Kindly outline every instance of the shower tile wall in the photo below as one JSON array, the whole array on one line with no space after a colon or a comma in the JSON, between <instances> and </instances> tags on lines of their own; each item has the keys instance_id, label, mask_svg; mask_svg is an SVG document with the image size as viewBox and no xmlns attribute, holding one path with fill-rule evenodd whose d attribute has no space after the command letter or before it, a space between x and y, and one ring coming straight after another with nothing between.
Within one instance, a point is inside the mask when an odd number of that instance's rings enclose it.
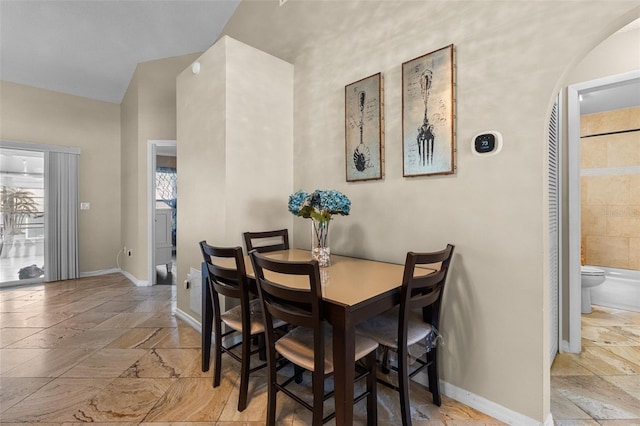
<instances>
[{"instance_id":1,"label":"shower tile wall","mask_svg":"<svg viewBox=\"0 0 640 426\"><path fill-rule=\"evenodd\" d=\"M586 264L608 267L628 269L640 269L640 107L581 116L581 195L582 245ZM631 132L597 136L604 133L620 132L627 130L636 130Z\"/></svg>"}]
</instances>

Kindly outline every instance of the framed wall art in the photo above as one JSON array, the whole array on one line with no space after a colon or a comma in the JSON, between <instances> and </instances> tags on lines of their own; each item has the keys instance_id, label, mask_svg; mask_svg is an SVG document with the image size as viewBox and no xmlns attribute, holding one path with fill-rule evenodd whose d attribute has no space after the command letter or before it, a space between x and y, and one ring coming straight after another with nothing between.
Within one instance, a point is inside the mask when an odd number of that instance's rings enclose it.
<instances>
[{"instance_id":1,"label":"framed wall art","mask_svg":"<svg viewBox=\"0 0 640 426\"><path fill-rule=\"evenodd\" d=\"M402 68L402 105L403 109L402 120L403 142L403 177L413 176L447 174L454 173L455 167L454 96L454 79L453 44L403 63Z\"/></svg>"},{"instance_id":2,"label":"framed wall art","mask_svg":"<svg viewBox=\"0 0 640 426\"><path fill-rule=\"evenodd\" d=\"M384 143L383 120L383 81L381 72L345 86L345 142L346 164L346 178L347 182L382 179L384 175Z\"/></svg>"}]
</instances>

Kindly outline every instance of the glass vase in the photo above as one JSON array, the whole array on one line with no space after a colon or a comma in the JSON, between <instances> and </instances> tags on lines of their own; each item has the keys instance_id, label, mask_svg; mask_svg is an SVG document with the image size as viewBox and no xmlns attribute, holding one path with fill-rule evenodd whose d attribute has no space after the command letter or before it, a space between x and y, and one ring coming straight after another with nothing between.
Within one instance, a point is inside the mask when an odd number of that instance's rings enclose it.
<instances>
[{"instance_id":1,"label":"glass vase","mask_svg":"<svg viewBox=\"0 0 640 426\"><path fill-rule=\"evenodd\" d=\"M329 228L329 221L319 221L312 219L312 257L318 261L320 267L326 267L330 266Z\"/></svg>"}]
</instances>

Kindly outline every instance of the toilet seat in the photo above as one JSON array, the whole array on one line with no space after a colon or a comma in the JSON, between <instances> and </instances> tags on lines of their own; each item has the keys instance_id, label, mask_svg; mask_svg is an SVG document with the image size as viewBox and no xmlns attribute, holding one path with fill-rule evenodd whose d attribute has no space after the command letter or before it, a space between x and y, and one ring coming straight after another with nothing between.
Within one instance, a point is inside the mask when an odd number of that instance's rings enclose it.
<instances>
[{"instance_id":1,"label":"toilet seat","mask_svg":"<svg viewBox=\"0 0 640 426\"><path fill-rule=\"evenodd\" d=\"M592 276L603 276L605 275L605 271L601 269L588 266L581 266L581 275Z\"/></svg>"}]
</instances>

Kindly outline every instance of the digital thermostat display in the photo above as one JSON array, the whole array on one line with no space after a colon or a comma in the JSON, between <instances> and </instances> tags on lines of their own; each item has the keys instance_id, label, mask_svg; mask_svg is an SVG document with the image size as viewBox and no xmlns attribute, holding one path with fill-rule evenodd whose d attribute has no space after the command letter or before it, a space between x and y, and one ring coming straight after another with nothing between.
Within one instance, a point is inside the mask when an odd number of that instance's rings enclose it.
<instances>
[{"instance_id":1,"label":"digital thermostat display","mask_svg":"<svg viewBox=\"0 0 640 426\"><path fill-rule=\"evenodd\" d=\"M490 131L481 133L475 136L472 141L472 150L474 154L479 155L490 155L497 154L501 150L502 146L502 137L500 133L495 131Z\"/></svg>"}]
</instances>

